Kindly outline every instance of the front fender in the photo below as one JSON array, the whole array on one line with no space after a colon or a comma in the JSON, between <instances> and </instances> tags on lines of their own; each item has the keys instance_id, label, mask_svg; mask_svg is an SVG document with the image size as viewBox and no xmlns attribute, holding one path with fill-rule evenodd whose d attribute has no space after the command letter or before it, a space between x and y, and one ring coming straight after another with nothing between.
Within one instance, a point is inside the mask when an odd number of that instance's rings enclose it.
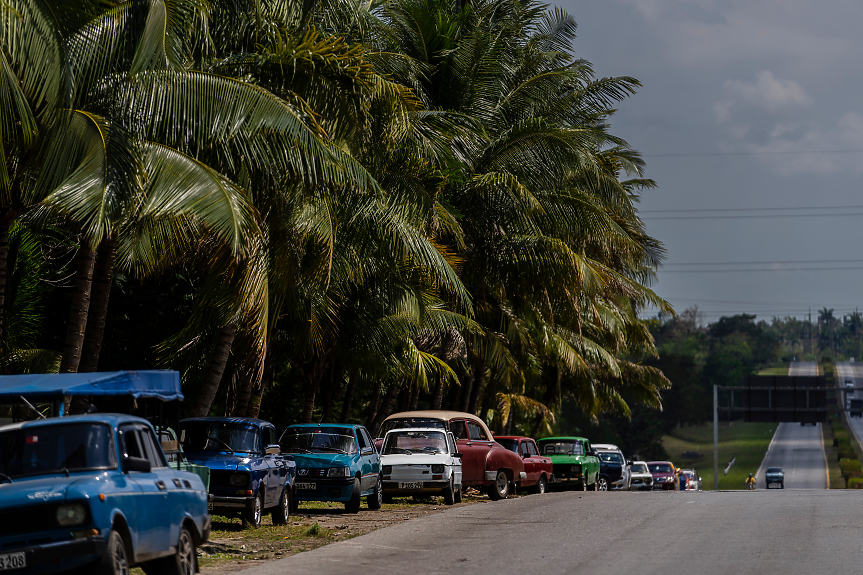
<instances>
[{"instance_id":1,"label":"front fender","mask_svg":"<svg viewBox=\"0 0 863 575\"><path fill-rule=\"evenodd\" d=\"M485 472L496 471L502 469L509 470L511 473L510 480L517 481L524 469L523 459L513 452L503 448L496 448L490 450L486 455Z\"/></svg>"}]
</instances>

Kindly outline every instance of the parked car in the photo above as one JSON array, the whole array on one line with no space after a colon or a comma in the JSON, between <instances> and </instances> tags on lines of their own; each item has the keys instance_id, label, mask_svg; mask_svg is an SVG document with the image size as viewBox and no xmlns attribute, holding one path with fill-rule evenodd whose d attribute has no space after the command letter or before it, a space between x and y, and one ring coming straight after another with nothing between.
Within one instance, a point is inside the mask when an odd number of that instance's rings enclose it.
<instances>
[{"instance_id":1,"label":"parked car","mask_svg":"<svg viewBox=\"0 0 863 575\"><path fill-rule=\"evenodd\" d=\"M553 437L539 440L538 444L541 455L551 457L553 464L553 484L574 484L578 489L585 490L590 489L597 491L600 474L600 462L587 439L579 437Z\"/></svg>"},{"instance_id":2,"label":"parked car","mask_svg":"<svg viewBox=\"0 0 863 575\"><path fill-rule=\"evenodd\" d=\"M622 451L615 445L611 444L593 444L593 448L596 452L600 460L600 477L598 483L598 490L603 491L612 489L623 490L629 490L630 486L630 472L625 458Z\"/></svg>"},{"instance_id":3,"label":"parked car","mask_svg":"<svg viewBox=\"0 0 863 575\"><path fill-rule=\"evenodd\" d=\"M653 486L653 477L645 461L635 461L629 466L630 474L630 490L652 490Z\"/></svg>"},{"instance_id":4,"label":"parked car","mask_svg":"<svg viewBox=\"0 0 863 575\"><path fill-rule=\"evenodd\" d=\"M676 468L673 463L666 461L655 461L646 463L653 477L653 490L670 490L675 491L679 490L679 479Z\"/></svg>"},{"instance_id":5,"label":"parked car","mask_svg":"<svg viewBox=\"0 0 863 575\"><path fill-rule=\"evenodd\" d=\"M297 505L302 501L330 501L343 502L348 513L356 513L360 510L361 500L365 496L369 509L381 509L383 498L381 471L381 458L368 431L362 425L342 424L299 424L289 426L281 436L280 443L283 452L292 455L296 461L298 478L295 485L295 498Z\"/></svg>"},{"instance_id":6,"label":"parked car","mask_svg":"<svg viewBox=\"0 0 863 575\"><path fill-rule=\"evenodd\" d=\"M450 505L460 502L462 497L462 454L457 452L456 442L452 433L438 428L406 428L389 431L385 436L381 453L383 496L385 501L399 495L443 495L445 504Z\"/></svg>"},{"instance_id":7,"label":"parked car","mask_svg":"<svg viewBox=\"0 0 863 575\"><path fill-rule=\"evenodd\" d=\"M522 459L525 468L524 475L518 483L518 487L527 487L540 494L546 492L553 475L553 463L550 457L541 456L535 441L531 438L519 436L498 436L494 439L505 448L519 455Z\"/></svg>"},{"instance_id":8,"label":"parked car","mask_svg":"<svg viewBox=\"0 0 863 575\"><path fill-rule=\"evenodd\" d=\"M239 516L247 526L256 527L260 525L263 513L270 510L274 524L286 524L289 519L296 473L296 464L293 457L281 455L275 428L271 423L259 419L223 417L186 418L180 422L180 443L188 460L211 469L209 490L213 497L211 507L212 513L230 517Z\"/></svg>"},{"instance_id":9,"label":"parked car","mask_svg":"<svg viewBox=\"0 0 863 575\"><path fill-rule=\"evenodd\" d=\"M83 572L128 573L129 568L140 564L150 573L188 574L196 571L196 546L206 542L210 533L210 517L207 510L207 491L198 475L169 468L151 425L144 419L125 415L102 414L52 418L0 427L0 557L3 570L20 570L27 573L51 573L79 569Z\"/></svg>"},{"instance_id":10,"label":"parked car","mask_svg":"<svg viewBox=\"0 0 863 575\"><path fill-rule=\"evenodd\" d=\"M439 428L452 432L457 442L458 451L463 454L462 461L462 483L464 487L477 487L485 490L491 500L499 500L508 497L511 482L519 481L525 468L522 458L502 446L494 440L493 435L481 419L469 413L439 410L396 413L385 419L378 432L381 444L386 433L391 430L409 427Z\"/></svg>"},{"instance_id":11,"label":"parked car","mask_svg":"<svg viewBox=\"0 0 863 575\"><path fill-rule=\"evenodd\" d=\"M678 472L682 478L685 477L685 490L692 491L702 491L702 481L700 476L698 476L697 471L693 469L682 469ZM683 483L680 489L684 489Z\"/></svg>"},{"instance_id":12,"label":"parked car","mask_svg":"<svg viewBox=\"0 0 863 575\"><path fill-rule=\"evenodd\" d=\"M784 470L780 467L769 467L766 471L765 476L766 488L770 489L769 488L773 485L778 485L780 489L784 489Z\"/></svg>"}]
</instances>

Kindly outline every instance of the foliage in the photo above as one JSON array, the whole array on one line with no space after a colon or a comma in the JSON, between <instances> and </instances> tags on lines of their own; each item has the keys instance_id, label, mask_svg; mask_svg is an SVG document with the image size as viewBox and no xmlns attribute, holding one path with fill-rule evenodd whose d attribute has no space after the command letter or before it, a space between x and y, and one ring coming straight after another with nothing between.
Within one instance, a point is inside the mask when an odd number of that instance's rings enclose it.
<instances>
[{"instance_id":1,"label":"foliage","mask_svg":"<svg viewBox=\"0 0 863 575\"><path fill-rule=\"evenodd\" d=\"M840 458L839 465L843 476L847 479L854 477L863 477L863 464L855 458L851 459L847 458Z\"/></svg>"}]
</instances>

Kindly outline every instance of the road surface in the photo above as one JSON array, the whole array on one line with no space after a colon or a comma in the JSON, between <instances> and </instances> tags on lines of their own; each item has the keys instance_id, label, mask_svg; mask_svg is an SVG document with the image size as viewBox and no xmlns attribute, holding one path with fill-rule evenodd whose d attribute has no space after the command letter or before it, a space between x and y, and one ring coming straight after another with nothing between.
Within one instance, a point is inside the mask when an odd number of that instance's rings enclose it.
<instances>
[{"instance_id":1,"label":"road surface","mask_svg":"<svg viewBox=\"0 0 863 575\"><path fill-rule=\"evenodd\" d=\"M782 467L785 474L785 489L826 489L827 485L826 461L822 441L820 424L802 426L798 423L779 423L763 463L758 473L757 484L758 488L765 488L764 471L769 467Z\"/></svg>"},{"instance_id":2,"label":"road surface","mask_svg":"<svg viewBox=\"0 0 863 575\"><path fill-rule=\"evenodd\" d=\"M725 575L736 573L773 573L785 575L859 572L863 560L861 498L857 492L842 490L759 490L735 492L689 492L655 493L623 492L551 493L468 506L417 519L244 571L244 575L286 575L297 573L332 575L361 573L506 575L596 573L615 575L686 573Z\"/></svg>"},{"instance_id":3,"label":"road surface","mask_svg":"<svg viewBox=\"0 0 863 575\"><path fill-rule=\"evenodd\" d=\"M818 375L817 370L817 362L791 362L789 368L788 376L814 376Z\"/></svg>"},{"instance_id":4,"label":"road surface","mask_svg":"<svg viewBox=\"0 0 863 575\"><path fill-rule=\"evenodd\" d=\"M854 386L863 387L863 365L855 362L836 362L837 373L840 388L846 387L846 379L851 378L851 382ZM857 436L858 440L863 439L863 418L852 418L846 413L848 420ZM843 396L840 400L847 411L849 398L863 398L863 391L857 390L850 390L842 394Z\"/></svg>"}]
</instances>

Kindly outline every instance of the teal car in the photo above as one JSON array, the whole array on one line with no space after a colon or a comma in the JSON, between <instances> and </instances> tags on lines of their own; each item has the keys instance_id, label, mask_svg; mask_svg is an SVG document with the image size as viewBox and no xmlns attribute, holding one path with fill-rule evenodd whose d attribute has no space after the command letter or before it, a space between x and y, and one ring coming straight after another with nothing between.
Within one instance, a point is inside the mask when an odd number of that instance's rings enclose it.
<instances>
[{"instance_id":1,"label":"teal car","mask_svg":"<svg viewBox=\"0 0 863 575\"><path fill-rule=\"evenodd\" d=\"M356 513L360 510L361 498L365 498L369 509L381 509L383 497L380 456L368 431L362 425L342 424L299 424L289 426L281 436L280 447L283 454L290 454L295 459L297 470L294 501L295 508L303 501L328 501L343 502L348 513Z\"/></svg>"},{"instance_id":2,"label":"teal car","mask_svg":"<svg viewBox=\"0 0 863 575\"><path fill-rule=\"evenodd\" d=\"M598 490L598 481L600 474L600 460L591 446L589 440L581 437L553 437L537 440L540 454L551 458L553 465L553 484L573 485L579 490Z\"/></svg>"}]
</instances>

